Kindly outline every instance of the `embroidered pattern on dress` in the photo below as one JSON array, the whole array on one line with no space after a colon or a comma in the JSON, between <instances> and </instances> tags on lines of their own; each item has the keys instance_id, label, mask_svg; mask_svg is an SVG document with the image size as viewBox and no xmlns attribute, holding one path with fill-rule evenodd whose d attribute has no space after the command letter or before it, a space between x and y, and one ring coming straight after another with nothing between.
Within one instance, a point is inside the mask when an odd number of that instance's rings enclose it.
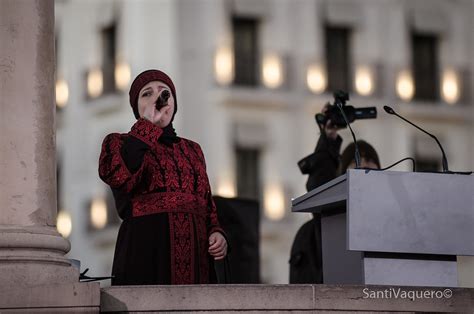
<instances>
[{"instance_id":1,"label":"embroidered pattern on dress","mask_svg":"<svg viewBox=\"0 0 474 314\"><path fill-rule=\"evenodd\" d=\"M173 284L190 284L194 283L194 260L193 256L194 248L194 233L192 221L187 213L169 213L169 219L171 244L171 263L172 267L171 282Z\"/></svg>"},{"instance_id":2,"label":"embroidered pattern on dress","mask_svg":"<svg viewBox=\"0 0 474 314\"><path fill-rule=\"evenodd\" d=\"M163 132L162 129L150 122L142 118L141 118L133 125L129 134L141 140L150 146L153 146L157 144L158 139Z\"/></svg>"}]
</instances>

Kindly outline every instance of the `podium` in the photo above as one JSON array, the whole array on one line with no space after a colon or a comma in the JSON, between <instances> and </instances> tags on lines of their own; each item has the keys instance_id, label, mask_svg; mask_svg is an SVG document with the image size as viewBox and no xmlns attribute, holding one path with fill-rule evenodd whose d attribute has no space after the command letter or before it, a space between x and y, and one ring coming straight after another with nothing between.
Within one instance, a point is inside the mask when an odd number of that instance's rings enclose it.
<instances>
[{"instance_id":1,"label":"podium","mask_svg":"<svg viewBox=\"0 0 474 314\"><path fill-rule=\"evenodd\" d=\"M323 263L323 279L325 284L362 284L458 287L456 255L474 255L474 176L438 173L419 173L388 171L364 170L347 170L347 173L297 198L292 200L292 211L320 213Z\"/></svg>"}]
</instances>

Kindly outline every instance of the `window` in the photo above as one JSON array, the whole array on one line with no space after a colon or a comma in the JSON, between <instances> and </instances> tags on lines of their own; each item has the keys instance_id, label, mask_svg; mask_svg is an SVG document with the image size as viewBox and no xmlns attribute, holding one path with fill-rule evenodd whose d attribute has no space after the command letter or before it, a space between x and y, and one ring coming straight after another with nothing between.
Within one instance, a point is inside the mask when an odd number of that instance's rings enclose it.
<instances>
[{"instance_id":1,"label":"window","mask_svg":"<svg viewBox=\"0 0 474 314\"><path fill-rule=\"evenodd\" d=\"M256 200L260 200L260 180L259 176L260 170L259 160L260 154L259 150L254 148L247 148L237 147L235 151L236 153L236 157L237 167L236 171L237 175L237 195L240 197L252 199Z\"/></svg>"},{"instance_id":2,"label":"window","mask_svg":"<svg viewBox=\"0 0 474 314\"><path fill-rule=\"evenodd\" d=\"M349 91L351 85L349 82L351 76L350 69L350 29L345 27L337 27L327 26L325 29L325 46L326 64L328 81L327 88L328 91L332 92L339 90Z\"/></svg>"},{"instance_id":3,"label":"window","mask_svg":"<svg viewBox=\"0 0 474 314\"><path fill-rule=\"evenodd\" d=\"M437 37L433 35L419 34L414 33L412 36L412 63L415 87L415 93L414 98L417 100L422 100L433 101L438 100L438 85L439 80L438 75Z\"/></svg>"},{"instance_id":4,"label":"window","mask_svg":"<svg viewBox=\"0 0 474 314\"><path fill-rule=\"evenodd\" d=\"M116 60L116 26L117 25L113 24L103 29L102 30L102 63L103 85L103 94L111 93L115 91L115 82L114 71Z\"/></svg>"},{"instance_id":5,"label":"window","mask_svg":"<svg viewBox=\"0 0 474 314\"><path fill-rule=\"evenodd\" d=\"M257 76L258 74L258 57L259 53L258 48L257 19L248 18L234 17L232 21L233 29L234 56L235 64L234 68L235 70L234 85L251 86L256 86L258 82Z\"/></svg>"}]
</instances>

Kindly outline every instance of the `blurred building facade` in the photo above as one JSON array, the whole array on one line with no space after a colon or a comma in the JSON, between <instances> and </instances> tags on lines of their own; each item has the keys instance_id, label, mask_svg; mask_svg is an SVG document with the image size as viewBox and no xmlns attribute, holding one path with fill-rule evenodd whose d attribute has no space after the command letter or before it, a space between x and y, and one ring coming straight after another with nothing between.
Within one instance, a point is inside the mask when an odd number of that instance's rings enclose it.
<instances>
[{"instance_id":1,"label":"blurred building facade","mask_svg":"<svg viewBox=\"0 0 474 314\"><path fill-rule=\"evenodd\" d=\"M332 90L343 89L350 92L350 103L356 107L377 106L378 119L357 121L352 125L357 137L375 145L384 166L406 157L415 157L421 170L435 170L441 168L441 156L435 141L382 110L383 105L391 105L395 110L438 136L445 149L451 170L470 170L474 168L474 109L471 91L473 86L473 2L469 0L419 0L413 1L391 0L154 0L126 1L56 0L58 202L58 229L71 240L72 248L69 257L82 261L82 269L90 268L88 275L102 276L110 274L116 236L119 224L108 187L100 181L97 170L101 144L106 134L113 132L127 132L135 121L128 103L128 89L133 78L145 69L158 68L168 73L174 80L177 90L178 112L174 123L178 135L200 142L206 157L208 172L214 194L258 199L261 203L261 276L264 283L288 283L289 253L296 230L311 216L291 213L290 199L305 193L306 177L299 172L296 162L313 151L319 135L313 116L332 98ZM344 147L350 140L350 133L343 129ZM402 164L396 170L409 171L412 165ZM463 280L474 282L472 271ZM470 260L460 258L462 263L473 264Z\"/></svg>"}]
</instances>

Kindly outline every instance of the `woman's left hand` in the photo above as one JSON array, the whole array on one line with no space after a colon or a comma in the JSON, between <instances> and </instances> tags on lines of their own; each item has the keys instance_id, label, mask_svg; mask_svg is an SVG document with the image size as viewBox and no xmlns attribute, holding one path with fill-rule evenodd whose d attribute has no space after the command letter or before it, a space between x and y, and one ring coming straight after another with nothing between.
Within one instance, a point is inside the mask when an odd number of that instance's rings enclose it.
<instances>
[{"instance_id":1,"label":"woman's left hand","mask_svg":"<svg viewBox=\"0 0 474 314\"><path fill-rule=\"evenodd\" d=\"M227 244L226 240L222 234L218 232L213 232L209 237L209 248L208 252L213 256L215 260L219 260L224 258L226 256L227 252Z\"/></svg>"}]
</instances>

